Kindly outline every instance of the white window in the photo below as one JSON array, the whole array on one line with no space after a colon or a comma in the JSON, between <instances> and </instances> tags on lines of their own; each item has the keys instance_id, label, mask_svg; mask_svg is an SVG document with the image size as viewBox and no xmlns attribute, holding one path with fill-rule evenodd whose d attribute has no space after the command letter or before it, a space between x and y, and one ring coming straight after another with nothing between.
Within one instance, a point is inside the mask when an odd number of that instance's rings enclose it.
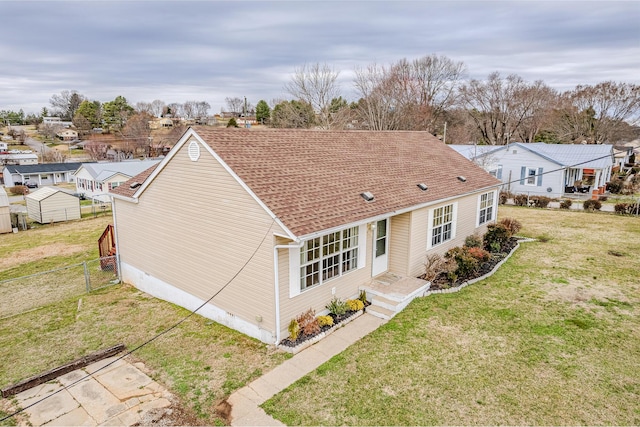
<instances>
[{"instance_id":1,"label":"white window","mask_svg":"<svg viewBox=\"0 0 640 427\"><path fill-rule=\"evenodd\" d=\"M441 207L434 210L433 214L432 227L431 246L435 246L449 240L453 237L453 204Z\"/></svg>"},{"instance_id":2,"label":"white window","mask_svg":"<svg viewBox=\"0 0 640 427\"><path fill-rule=\"evenodd\" d=\"M332 233L306 241L300 250L300 291L340 276L358 268L358 241L359 227L353 227L348 229Z\"/></svg>"},{"instance_id":3,"label":"white window","mask_svg":"<svg viewBox=\"0 0 640 427\"><path fill-rule=\"evenodd\" d=\"M490 192L481 195L480 197L479 220L478 224L480 225L492 220L493 220L494 216L494 192Z\"/></svg>"},{"instance_id":4,"label":"white window","mask_svg":"<svg viewBox=\"0 0 640 427\"><path fill-rule=\"evenodd\" d=\"M537 175L536 177L537 172L535 168L527 168L527 171L525 185L530 185L534 186L536 185L536 181Z\"/></svg>"}]
</instances>

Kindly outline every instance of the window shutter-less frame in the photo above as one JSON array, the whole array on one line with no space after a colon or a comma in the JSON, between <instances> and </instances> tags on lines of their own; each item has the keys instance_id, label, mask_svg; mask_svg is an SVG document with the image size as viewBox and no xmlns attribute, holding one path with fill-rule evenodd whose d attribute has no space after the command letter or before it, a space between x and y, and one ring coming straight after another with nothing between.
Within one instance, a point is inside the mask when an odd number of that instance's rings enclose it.
<instances>
[{"instance_id":1,"label":"window shutter-less frame","mask_svg":"<svg viewBox=\"0 0 640 427\"><path fill-rule=\"evenodd\" d=\"M503 169L502 165L498 165L497 177L498 179L502 179L502 169Z\"/></svg>"},{"instance_id":2,"label":"window shutter-less frame","mask_svg":"<svg viewBox=\"0 0 640 427\"><path fill-rule=\"evenodd\" d=\"M543 170L543 168L538 168L538 170L537 175L538 173L537 182L537 186L542 186Z\"/></svg>"},{"instance_id":3,"label":"window shutter-less frame","mask_svg":"<svg viewBox=\"0 0 640 427\"><path fill-rule=\"evenodd\" d=\"M522 166L521 168L520 185L524 185L525 183L526 170L527 170L525 166Z\"/></svg>"}]
</instances>

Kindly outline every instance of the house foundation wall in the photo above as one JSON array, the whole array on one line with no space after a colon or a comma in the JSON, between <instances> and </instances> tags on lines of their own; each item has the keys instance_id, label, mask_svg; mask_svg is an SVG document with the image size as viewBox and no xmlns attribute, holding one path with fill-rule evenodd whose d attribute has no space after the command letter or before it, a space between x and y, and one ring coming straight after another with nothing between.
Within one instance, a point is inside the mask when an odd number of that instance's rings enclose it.
<instances>
[{"instance_id":1,"label":"house foundation wall","mask_svg":"<svg viewBox=\"0 0 640 427\"><path fill-rule=\"evenodd\" d=\"M201 306L205 301L190 294L144 272L133 266L123 262L120 267L122 276L122 281L130 284L134 286L138 289L155 297L172 303L192 311ZM261 328L226 311L210 303L205 305L197 311L197 314L217 322L268 344L275 344L275 333Z\"/></svg>"}]
</instances>

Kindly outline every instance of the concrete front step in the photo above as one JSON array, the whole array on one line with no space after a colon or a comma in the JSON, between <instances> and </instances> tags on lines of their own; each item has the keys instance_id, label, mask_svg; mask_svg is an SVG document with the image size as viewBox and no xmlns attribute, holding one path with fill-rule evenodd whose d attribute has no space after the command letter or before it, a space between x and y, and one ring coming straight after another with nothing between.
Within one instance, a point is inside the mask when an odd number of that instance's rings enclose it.
<instances>
[{"instance_id":1,"label":"concrete front step","mask_svg":"<svg viewBox=\"0 0 640 427\"><path fill-rule=\"evenodd\" d=\"M373 305L373 301L372 304L367 307L366 312L376 317L383 319L388 320L395 316L398 313L394 310L390 310L381 306Z\"/></svg>"},{"instance_id":2,"label":"concrete front step","mask_svg":"<svg viewBox=\"0 0 640 427\"><path fill-rule=\"evenodd\" d=\"M402 304L402 302L394 300L389 299L379 295L374 295L371 299L371 305L381 307L390 310L395 311L399 311L398 306Z\"/></svg>"}]
</instances>

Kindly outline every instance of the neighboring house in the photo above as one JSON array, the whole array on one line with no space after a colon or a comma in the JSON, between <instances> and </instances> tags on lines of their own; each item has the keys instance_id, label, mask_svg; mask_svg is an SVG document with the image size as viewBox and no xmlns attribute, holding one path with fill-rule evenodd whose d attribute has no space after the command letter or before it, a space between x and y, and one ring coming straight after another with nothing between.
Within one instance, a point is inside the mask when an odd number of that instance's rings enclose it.
<instances>
[{"instance_id":1,"label":"neighboring house","mask_svg":"<svg viewBox=\"0 0 640 427\"><path fill-rule=\"evenodd\" d=\"M66 129L55 134L60 139L64 141L70 141L77 140L78 138L78 132L74 130L70 129Z\"/></svg>"},{"instance_id":2,"label":"neighboring house","mask_svg":"<svg viewBox=\"0 0 640 427\"><path fill-rule=\"evenodd\" d=\"M582 144L512 143L502 146L448 145L503 181L503 190L518 194L543 195L550 197L561 197L566 194L577 192L602 194L611 178L614 158L612 145Z\"/></svg>"},{"instance_id":3,"label":"neighboring house","mask_svg":"<svg viewBox=\"0 0 640 427\"><path fill-rule=\"evenodd\" d=\"M390 132L222 129L190 127L163 161L113 190L114 220L122 280L148 293L190 309L204 305L198 313L268 343L278 343L287 336L288 321L310 308L321 314L332 298L357 298L361 286L386 273L414 279L424 273L425 256L432 253L444 254L450 248L463 245L467 236L485 232L488 224L495 222L499 181L426 132Z\"/></svg>"},{"instance_id":4,"label":"neighboring house","mask_svg":"<svg viewBox=\"0 0 640 427\"><path fill-rule=\"evenodd\" d=\"M62 123L62 119L59 117L43 117L43 119L42 124L47 125L61 125Z\"/></svg>"},{"instance_id":5,"label":"neighboring house","mask_svg":"<svg viewBox=\"0 0 640 427\"><path fill-rule=\"evenodd\" d=\"M3 170L3 177L6 187L12 187L28 181L37 183L40 186L74 182L74 177L73 173L82 165L76 162L74 163L50 163L31 165L6 165Z\"/></svg>"},{"instance_id":6,"label":"neighboring house","mask_svg":"<svg viewBox=\"0 0 640 427\"><path fill-rule=\"evenodd\" d=\"M33 153L2 153L0 156L0 164L5 165L33 165L38 163L38 158L37 154Z\"/></svg>"},{"instance_id":7,"label":"neighboring house","mask_svg":"<svg viewBox=\"0 0 640 427\"><path fill-rule=\"evenodd\" d=\"M0 233L7 233L12 232L12 225L11 220L10 205L9 201L8 196L4 188L0 187Z\"/></svg>"},{"instance_id":8,"label":"neighboring house","mask_svg":"<svg viewBox=\"0 0 640 427\"><path fill-rule=\"evenodd\" d=\"M33 220L40 223L61 222L71 220L80 219L81 215L80 206L80 199L58 188L49 187L45 187L25 196L27 211L28 216Z\"/></svg>"},{"instance_id":9,"label":"neighboring house","mask_svg":"<svg viewBox=\"0 0 640 427\"><path fill-rule=\"evenodd\" d=\"M132 177L157 164L159 160L135 160L131 161L100 163L84 163L79 167L75 173L76 191L86 197L104 202L110 201L109 191L117 187Z\"/></svg>"},{"instance_id":10,"label":"neighboring house","mask_svg":"<svg viewBox=\"0 0 640 427\"><path fill-rule=\"evenodd\" d=\"M4 142L0 142L0 152L3 152L8 150L8 143Z\"/></svg>"},{"instance_id":11,"label":"neighboring house","mask_svg":"<svg viewBox=\"0 0 640 427\"><path fill-rule=\"evenodd\" d=\"M626 146L622 145L620 146L614 146L613 150L614 156L614 167L616 171L628 169L625 165L629 164L632 155L634 151L632 146Z\"/></svg>"}]
</instances>

